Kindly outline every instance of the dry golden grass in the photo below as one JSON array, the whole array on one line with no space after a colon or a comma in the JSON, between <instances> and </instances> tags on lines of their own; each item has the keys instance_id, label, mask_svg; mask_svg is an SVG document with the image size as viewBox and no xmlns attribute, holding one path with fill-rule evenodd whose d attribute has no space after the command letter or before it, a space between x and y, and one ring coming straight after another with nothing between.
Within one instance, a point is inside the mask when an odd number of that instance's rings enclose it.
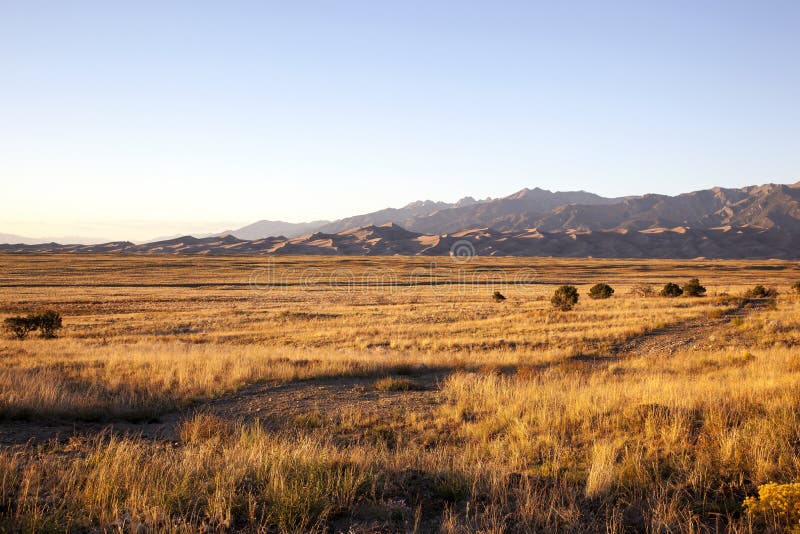
<instances>
[{"instance_id":1,"label":"dry golden grass","mask_svg":"<svg viewBox=\"0 0 800 534\"><path fill-rule=\"evenodd\" d=\"M701 262L480 258L462 265L445 258L317 258L49 256L0 256L0 318L48 307L61 311L66 326L58 339L0 340L0 418L25 422L33 437L43 423L88 421L150 421L177 410L198 406L201 412L180 418L174 442L106 431L30 446L5 440L0 451L0 530L206 530L525 532L534 530L688 532L761 528L740 507L763 483L800 481L800 333L800 299L789 292L800 270L788 262ZM320 380L351 382L384 403L374 409L343 394L309 412L274 414L266 421L232 419L205 407L209 401L265 382L306 384L312 395ZM713 323L695 343L679 345L676 353L618 353L622 343L673 324ZM640 298L628 294L635 285L685 281L697 276L710 291L706 298ZM775 305L725 319L739 303L734 298L756 283L779 288ZM566 313L551 310L548 296L559 283L575 283L582 295L576 310ZM617 289L611 300L587 299L588 287L602 280ZM493 291L500 290L508 300L494 303Z\"/></svg>"}]
</instances>

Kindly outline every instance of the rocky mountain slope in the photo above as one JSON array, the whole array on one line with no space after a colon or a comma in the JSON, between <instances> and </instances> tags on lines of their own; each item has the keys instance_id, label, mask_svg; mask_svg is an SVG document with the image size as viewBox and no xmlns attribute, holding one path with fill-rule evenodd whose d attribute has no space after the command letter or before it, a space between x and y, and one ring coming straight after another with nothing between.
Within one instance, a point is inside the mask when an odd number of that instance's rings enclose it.
<instances>
[{"instance_id":1,"label":"rocky mountain slope","mask_svg":"<svg viewBox=\"0 0 800 534\"><path fill-rule=\"evenodd\" d=\"M242 239L257 239L273 236L296 237L313 232L336 233L353 228L393 223L415 232L431 234L453 233L470 228L491 228L501 231L523 230L533 228L546 232L576 230L581 231L686 227L707 229L723 226L777 228L800 232L800 182L792 185L769 184L738 189L715 188L672 196L651 194L635 197L608 198L582 191L570 192L552 192L538 188L522 190L506 197L476 201L469 197L454 203L423 201L412 203L402 208L391 208L330 222L322 221L296 224L273 221L263 221L228 233Z\"/></svg>"},{"instance_id":2,"label":"rocky mountain slope","mask_svg":"<svg viewBox=\"0 0 800 534\"><path fill-rule=\"evenodd\" d=\"M404 255L557 256L577 257L730 258L754 259L759 258L800 259L800 182L792 185L771 184L735 189L717 188L675 196L655 195L610 199L583 192L553 193L539 189L525 190L501 199L479 201L465 199L457 204L422 202L326 224L318 230L298 236L273 236L247 240L231 235L198 238L189 236L143 244L116 242L94 245L28 244L0 245L0 252L224 254ZM357 224L365 221L385 221L378 224ZM392 218L402 218L407 224L397 224Z\"/></svg>"},{"instance_id":3,"label":"rocky mountain slope","mask_svg":"<svg viewBox=\"0 0 800 534\"><path fill-rule=\"evenodd\" d=\"M242 239L256 239L273 236L297 237L305 233L319 232L334 233L364 226L378 226L393 223L413 231L424 233L447 233L473 227L490 227L505 229L512 227L520 218L532 213L543 214L558 207L575 203L584 205L609 204L621 201L623 199L605 198L588 192L552 192L538 188L522 190L504 198L476 200L471 197L465 197L454 203L438 202L429 200L413 202L401 208L389 208L333 221L317 221L309 223L287 223L280 221L261 221L227 233Z\"/></svg>"}]
</instances>

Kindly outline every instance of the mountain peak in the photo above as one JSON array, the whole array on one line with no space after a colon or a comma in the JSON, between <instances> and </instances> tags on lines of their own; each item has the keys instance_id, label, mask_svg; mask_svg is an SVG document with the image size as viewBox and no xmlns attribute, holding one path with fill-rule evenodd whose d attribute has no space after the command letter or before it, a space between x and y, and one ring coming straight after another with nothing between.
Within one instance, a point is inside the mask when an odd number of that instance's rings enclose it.
<instances>
[{"instance_id":1,"label":"mountain peak","mask_svg":"<svg viewBox=\"0 0 800 534\"><path fill-rule=\"evenodd\" d=\"M445 204L446 203L429 200L419 200L406 204L402 209L415 209L427 207L432 207Z\"/></svg>"},{"instance_id":2,"label":"mountain peak","mask_svg":"<svg viewBox=\"0 0 800 534\"><path fill-rule=\"evenodd\" d=\"M511 199L524 199L533 196L538 196L544 194L550 195L559 193L552 193L551 191L536 187L532 189L526 187L504 198Z\"/></svg>"}]
</instances>

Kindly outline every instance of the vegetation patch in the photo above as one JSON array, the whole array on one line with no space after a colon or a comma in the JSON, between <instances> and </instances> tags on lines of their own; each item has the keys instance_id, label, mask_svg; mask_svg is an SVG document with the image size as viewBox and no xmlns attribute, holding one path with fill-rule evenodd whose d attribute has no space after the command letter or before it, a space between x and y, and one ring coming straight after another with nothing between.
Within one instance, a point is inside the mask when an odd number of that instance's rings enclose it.
<instances>
[{"instance_id":1,"label":"vegetation patch","mask_svg":"<svg viewBox=\"0 0 800 534\"><path fill-rule=\"evenodd\" d=\"M678 285L674 283L670 282L663 287L659 294L663 297L674 298L681 296L684 292L682 288Z\"/></svg>"},{"instance_id":2,"label":"vegetation patch","mask_svg":"<svg viewBox=\"0 0 800 534\"><path fill-rule=\"evenodd\" d=\"M778 293L777 289L773 287L767 288L762 285L757 285L752 288L745 291L744 296L746 298L773 298L777 297Z\"/></svg>"},{"instance_id":3,"label":"vegetation patch","mask_svg":"<svg viewBox=\"0 0 800 534\"><path fill-rule=\"evenodd\" d=\"M636 284L630 288L630 295L636 297L644 298L648 298L656 296L656 292L653 287L648 284Z\"/></svg>"},{"instance_id":4,"label":"vegetation patch","mask_svg":"<svg viewBox=\"0 0 800 534\"><path fill-rule=\"evenodd\" d=\"M374 387L377 391L387 392L392 391L409 391L420 390L421 386L416 382L407 378L385 377L375 382Z\"/></svg>"},{"instance_id":5,"label":"vegetation patch","mask_svg":"<svg viewBox=\"0 0 800 534\"><path fill-rule=\"evenodd\" d=\"M589 297L596 300L601 299L607 299L611 297L614 293L614 289L609 285L604 283L600 283L591 287L589 293Z\"/></svg>"},{"instance_id":6,"label":"vegetation patch","mask_svg":"<svg viewBox=\"0 0 800 534\"><path fill-rule=\"evenodd\" d=\"M690 297L700 297L706 295L706 288L700 284L699 279L693 278L685 284L682 288L683 294Z\"/></svg>"},{"instance_id":7,"label":"vegetation patch","mask_svg":"<svg viewBox=\"0 0 800 534\"><path fill-rule=\"evenodd\" d=\"M743 507L746 512L754 521L759 528L776 531L797 532L800 528L800 483L779 484L775 483L768 483L758 487L758 497L749 497L744 500Z\"/></svg>"},{"instance_id":8,"label":"vegetation patch","mask_svg":"<svg viewBox=\"0 0 800 534\"><path fill-rule=\"evenodd\" d=\"M571 285L561 285L555 292L551 299L551 305L558 310L566 312L572 310L579 300L579 294L577 288Z\"/></svg>"},{"instance_id":9,"label":"vegetation patch","mask_svg":"<svg viewBox=\"0 0 800 534\"><path fill-rule=\"evenodd\" d=\"M59 313L53 310L48 310L38 314L30 314L26 316L17 316L4 319L4 327L12 336L18 339L25 339L30 332L38 330L41 338L50 339L55 338L57 331L61 329L63 325L62 319Z\"/></svg>"}]
</instances>

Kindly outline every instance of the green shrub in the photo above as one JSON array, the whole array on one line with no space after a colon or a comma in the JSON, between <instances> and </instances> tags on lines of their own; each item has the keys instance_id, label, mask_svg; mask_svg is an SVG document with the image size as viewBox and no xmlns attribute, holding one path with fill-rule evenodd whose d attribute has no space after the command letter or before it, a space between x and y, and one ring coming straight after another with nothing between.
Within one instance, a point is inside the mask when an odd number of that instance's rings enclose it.
<instances>
[{"instance_id":1,"label":"green shrub","mask_svg":"<svg viewBox=\"0 0 800 534\"><path fill-rule=\"evenodd\" d=\"M506 297L499 291L495 291L492 296L493 300L496 302L502 302L506 300Z\"/></svg>"},{"instance_id":2,"label":"green shrub","mask_svg":"<svg viewBox=\"0 0 800 534\"><path fill-rule=\"evenodd\" d=\"M576 287L569 285L564 285L557 288L551 300L551 304L556 308L562 311L570 311L579 300L579 295Z\"/></svg>"},{"instance_id":3,"label":"green shrub","mask_svg":"<svg viewBox=\"0 0 800 534\"><path fill-rule=\"evenodd\" d=\"M682 288L674 283L671 282L666 284L660 292L660 296L672 298L681 296L684 292Z\"/></svg>"},{"instance_id":4,"label":"green shrub","mask_svg":"<svg viewBox=\"0 0 800 534\"><path fill-rule=\"evenodd\" d=\"M747 290L744 294L744 298L774 298L779 294L775 288L766 288L762 285L756 285L751 289Z\"/></svg>"},{"instance_id":5,"label":"green shrub","mask_svg":"<svg viewBox=\"0 0 800 534\"><path fill-rule=\"evenodd\" d=\"M593 286L592 286L589 292L589 297L593 299L606 299L611 297L614 293L614 289L610 285L603 283L599 283Z\"/></svg>"},{"instance_id":6,"label":"green shrub","mask_svg":"<svg viewBox=\"0 0 800 534\"><path fill-rule=\"evenodd\" d=\"M683 286L683 292L686 296L695 297L699 297L704 296L706 292L706 288L700 284L699 279L695 278L696 279L692 279Z\"/></svg>"}]
</instances>

